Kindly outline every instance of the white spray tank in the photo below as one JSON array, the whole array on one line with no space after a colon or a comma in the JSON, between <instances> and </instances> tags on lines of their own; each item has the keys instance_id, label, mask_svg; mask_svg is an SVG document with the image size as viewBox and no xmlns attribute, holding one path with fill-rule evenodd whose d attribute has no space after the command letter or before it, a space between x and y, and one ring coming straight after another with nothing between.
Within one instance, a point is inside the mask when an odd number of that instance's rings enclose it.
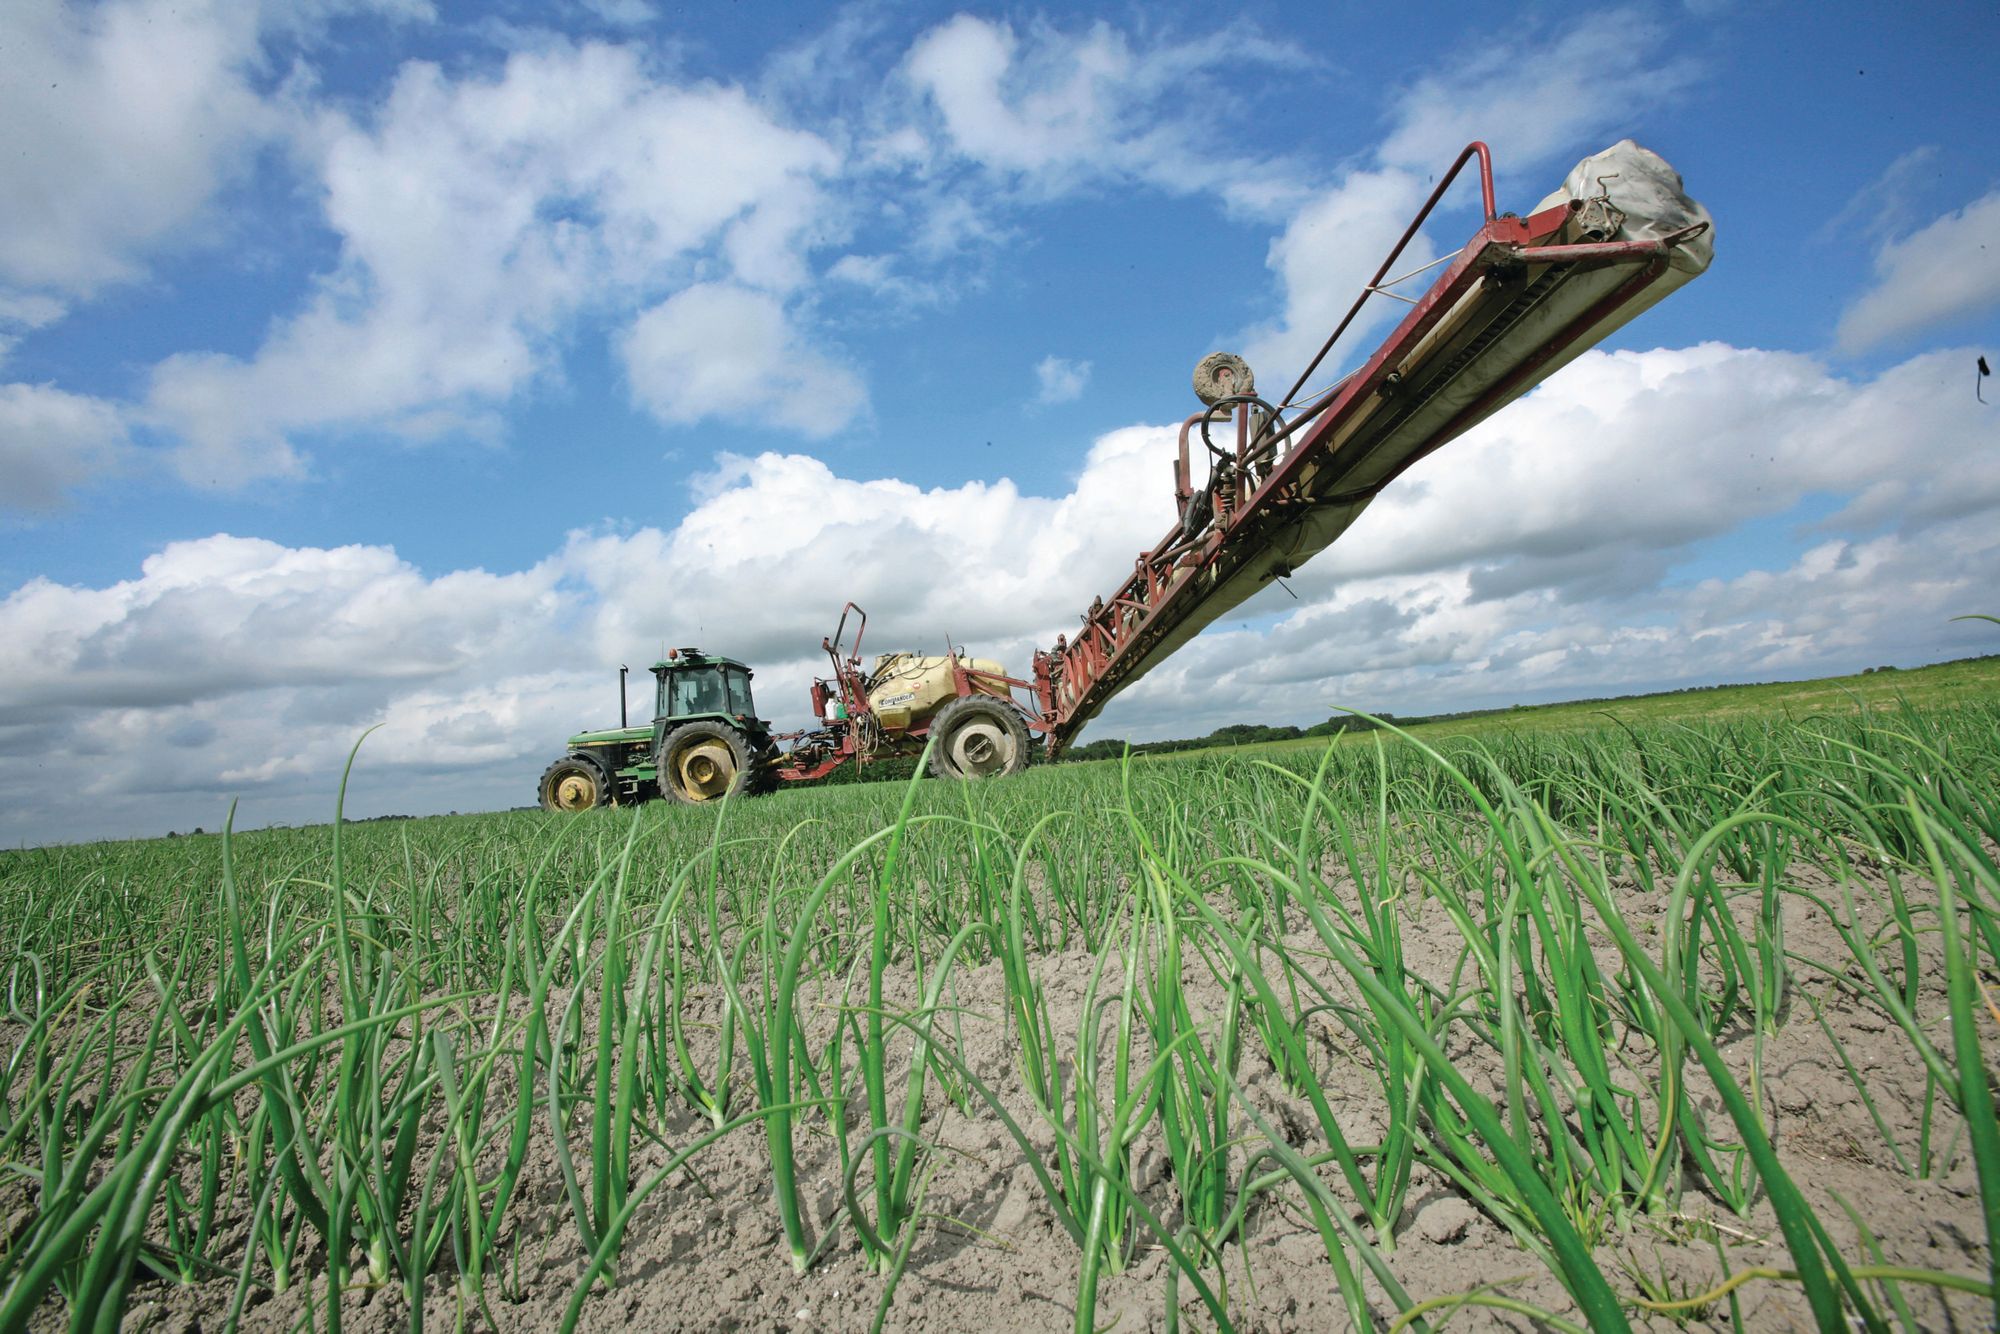
<instances>
[{"instance_id":1,"label":"white spray tank","mask_svg":"<svg viewBox=\"0 0 2000 1334\"><path fill-rule=\"evenodd\" d=\"M885 731L900 732L926 725L938 709L956 697L951 657L900 653L879 655L869 678L868 695L869 706ZM1001 663L992 660L960 657L959 663L970 671L1000 677L1008 675ZM974 692L1007 699L1007 688L975 678L971 684Z\"/></svg>"}]
</instances>

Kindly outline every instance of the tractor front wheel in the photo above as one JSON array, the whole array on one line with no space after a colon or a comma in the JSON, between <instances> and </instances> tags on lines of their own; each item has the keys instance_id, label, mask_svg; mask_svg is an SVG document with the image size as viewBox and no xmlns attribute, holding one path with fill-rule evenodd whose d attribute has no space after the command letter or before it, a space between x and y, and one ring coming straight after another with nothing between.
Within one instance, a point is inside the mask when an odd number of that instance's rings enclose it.
<instances>
[{"instance_id":1,"label":"tractor front wheel","mask_svg":"<svg viewBox=\"0 0 2000 1334\"><path fill-rule=\"evenodd\" d=\"M594 757L584 754L571 754L551 764L544 773L539 784L539 802L543 810L575 812L610 805L612 800L612 785L608 774Z\"/></svg>"},{"instance_id":2,"label":"tractor front wheel","mask_svg":"<svg viewBox=\"0 0 2000 1334\"><path fill-rule=\"evenodd\" d=\"M988 695L968 695L953 701L940 710L932 726L934 741L930 762L931 773L939 778L968 779L1009 776L1020 773L1028 765L1029 737L1025 722L1010 704Z\"/></svg>"},{"instance_id":3,"label":"tractor front wheel","mask_svg":"<svg viewBox=\"0 0 2000 1334\"><path fill-rule=\"evenodd\" d=\"M708 720L685 724L668 734L662 744L657 767L659 787L665 798L683 804L703 804L745 791L753 768L749 751L740 733L725 725Z\"/></svg>"}]
</instances>

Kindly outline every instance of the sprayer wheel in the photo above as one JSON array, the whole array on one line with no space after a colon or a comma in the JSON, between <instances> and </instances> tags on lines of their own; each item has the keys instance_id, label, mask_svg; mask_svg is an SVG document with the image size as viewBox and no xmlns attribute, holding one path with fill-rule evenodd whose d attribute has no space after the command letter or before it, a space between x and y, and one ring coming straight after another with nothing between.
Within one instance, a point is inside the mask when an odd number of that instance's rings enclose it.
<instances>
[{"instance_id":1,"label":"sprayer wheel","mask_svg":"<svg viewBox=\"0 0 2000 1334\"><path fill-rule=\"evenodd\" d=\"M939 711L931 727L934 738L929 767L936 778L977 779L1015 775L1027 767L1029 750L1028 729L1016 709L1006 702L987 695L968 695L952 701Z\"/></svg>"}]
</instances>

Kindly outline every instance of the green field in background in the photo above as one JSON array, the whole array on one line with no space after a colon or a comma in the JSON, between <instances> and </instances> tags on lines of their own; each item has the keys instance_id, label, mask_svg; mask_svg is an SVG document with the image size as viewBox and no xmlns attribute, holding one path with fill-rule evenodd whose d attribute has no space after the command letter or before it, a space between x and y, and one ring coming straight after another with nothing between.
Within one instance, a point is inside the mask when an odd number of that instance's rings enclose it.
<instances>
[{"instance_id":1,"label":"green field in background","mask_svg":"<svg viewBox=\"0 0 2000 1334\"><path fill-rule=\"evenodd\" d=\"M1393 719L1395 725L1431 742L1447 737L1473 737L1541 731L1567 731L1647 724L1746 721L1800 721L1813 716L1911 708L1927 710L2000 700L2000 655L1904 670L1887 670L1802 681L1736 685L1601 700L1535 705L1429 721ZM1257 743L1237 748L1247 751L1289 751L1323 745L1324 738ZM1345 736L1348 743L1363 739L1367 733Z\"/></svg>"}]
</instances>

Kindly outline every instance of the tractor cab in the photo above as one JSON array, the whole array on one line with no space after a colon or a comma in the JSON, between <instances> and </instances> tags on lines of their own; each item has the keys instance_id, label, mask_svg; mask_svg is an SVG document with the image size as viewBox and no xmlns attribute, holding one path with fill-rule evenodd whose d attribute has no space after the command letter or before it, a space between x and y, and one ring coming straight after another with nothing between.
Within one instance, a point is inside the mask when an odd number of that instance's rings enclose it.
<instances>
[{"instance_id":1,"label":"tractor cab","mask_svg":"<svg viewBox=\"0 0 2000 1334\"><path fill-rule=\"evenodd\" d=\"M756 720L756 711L750 685L752 671L746 665L731 659L709 655L692 648L670 650L665 661L654 664L651 669L658 679L655 722L680 721L694 717L717 716L742 722Z\"/></svg>"}]
</instances>

